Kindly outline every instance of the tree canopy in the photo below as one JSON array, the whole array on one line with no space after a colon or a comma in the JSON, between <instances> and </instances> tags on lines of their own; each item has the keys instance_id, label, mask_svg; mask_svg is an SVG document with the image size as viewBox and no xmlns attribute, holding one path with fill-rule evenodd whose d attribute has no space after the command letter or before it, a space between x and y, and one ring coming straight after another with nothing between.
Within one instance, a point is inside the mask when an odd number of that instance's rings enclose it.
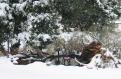
<instances>
[{"instance_id":1,"label":"tree canopy","mask_svg":"<svg viewBox=\"0 0 121 79\"><path fill-rule=\"evenodd\" d=\"M52 0L52 2L51 2L54 7L57 11L62 17L61 23L65 25L65 29L67 27L73 27L73 28L77 27L81 29L82 30L88 30L91 26L99 24L97 25L100 25L102 27L107 24L108 24L114 19L118 18L120 16L120 12L119 8L120 9L118 5L119 5L117 1L115 0L107 0L107 4L106 2L105 4L106 1L102 0Z\"/></svg>"},{"instance_id":2,"label":"tree canopy","mask_svg":"<svg viewBox=\"0 0 121 79\"><path fill-rule=\"evenodd\" d=\"M1 39L0 43L4 42L2 41L2 39L5 41L7 39L7 35L13 35L10 37L13 37L17 35L23 31L26 31L31 25L31 29L29 29L31 32L37 34L37 35L42 34L50 34L50 35L54 34L58 34L59 24L63 25L64 29L73 28L77 28L81 30L82 31L86 31L93 27L93 28L97 28L100 29L112 23L115 19L119 18L121 13L120 4L121 3L117 2L121 0L86 0L47 0L43 1L35 0L21 0L15 1L17 0L13 0L5 1L7 0L2 0L0 3L4 3L7 5L4 10L5 10L5 16L0 16L1 21L0 24L1 24L0 27L0 37L1 35L0 41Z\"/></svg>"}]
</instances>

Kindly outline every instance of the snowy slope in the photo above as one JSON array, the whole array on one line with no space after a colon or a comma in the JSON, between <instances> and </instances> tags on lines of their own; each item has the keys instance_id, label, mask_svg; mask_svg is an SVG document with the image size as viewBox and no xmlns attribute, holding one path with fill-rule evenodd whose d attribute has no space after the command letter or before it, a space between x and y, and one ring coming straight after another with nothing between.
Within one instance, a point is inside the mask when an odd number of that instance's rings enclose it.
<instances>
[{"instance_id":1,"label":"snowy slope","mask_svg":"<svg viewBox=\"0 0 121 79\"><path fill-rule=\"evenodd\" d=\"M48 66L45 64L40 62L36 62L28 65L14 65L11 63L9 58L4 57L0 57L0 79L121 79L120 72L121 74L121 68L114 69L116 68L111 69L107 68L109 69L95 69L97 68L92 69L88 69L84 67L79 67L69 66L65 66L59 65L61 66L56 66L50 65L52 66Z\"/></svg>"}]
</instances>

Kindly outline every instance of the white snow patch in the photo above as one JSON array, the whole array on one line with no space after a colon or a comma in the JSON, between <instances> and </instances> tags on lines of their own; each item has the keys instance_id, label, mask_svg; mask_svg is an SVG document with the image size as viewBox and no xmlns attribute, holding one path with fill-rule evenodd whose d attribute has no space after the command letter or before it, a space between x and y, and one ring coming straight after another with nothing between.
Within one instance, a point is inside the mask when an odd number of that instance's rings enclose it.
<instances>
[{"instance_id":1,"label":"white snow patch","mask_svg":"<svg viewBox=\"0 0 121 79\"><path fill-rule=\"evenodd\" d=\"M0 16L5 16L6 14L5 8L8 8L9 7L8 4L4 3L0 3Z\"/></svg>"},{"instance_id":2,"label":"white snow patch","mask_svg":"<svg viewBox=\"0 0 121 79\"><path fill-rule=\"evenodd\" d=\"M43 40L46 41L48 40L46 39L51 39L51 37L47 34L40 34L36 37L38 38L43 37Z\"/></svg>"},{"instance_id":3,"label":"white snow patch","mask_svg":"<svg viewBox=\"0 0 121 79\"><path fill-rule=\"evenodd\" d=\"M29 40L30 34L29 32L21 32L23 33L19 33L18 36L19 39L24 41L25 40Z\"/></svg>"},{"instance_id":4,"label":"white snow patch","mask_svg":"<svg viewBox=\"0 0 121 79\"><path fill-rule=\"evenodd\" d=\"M19 8L19 10L24 12L23 9L26 5L28 3L26 1L22 3L21 3L14 4L12 5L17 7L18 10Z\"/></svg>"},{"instance_id":5,"label":"white snow patch","mask_svg":"<svg viewBox=\"0 0 121 79\"><path fill-rule=\"evenodd\" d=\"M1 73L0 71L1 76L0 78L3 79L41 79L39 78L44 79L98 79L96 78L101 79L121 79L120 72L121 74L121 70L120 68L118 69L113 68L112 70L112 68L110 69L111 68L103 69L88 69L83 67L67 66L61 66L63 65L56 66L50 65L52 66L47 66L46 64L41 62L37 62L27 65L14 65L11 63L9 58L4 57L0 57L0 69Z\"/></svg>"},{"instance_id":6,"label":"white snow patch","mask_svg":"<svg viewBox=\"0 0 121 79\"><path fill-rule=\"evenodd\" d=\"M28 32L23 32L19 34L18 35L18 40L19 38L21 42L19 43L21 43L20 48L20 49L24 47L27 40L31 40L28 38L30 37L30 33Z\"/></svg>"}]
</instances>

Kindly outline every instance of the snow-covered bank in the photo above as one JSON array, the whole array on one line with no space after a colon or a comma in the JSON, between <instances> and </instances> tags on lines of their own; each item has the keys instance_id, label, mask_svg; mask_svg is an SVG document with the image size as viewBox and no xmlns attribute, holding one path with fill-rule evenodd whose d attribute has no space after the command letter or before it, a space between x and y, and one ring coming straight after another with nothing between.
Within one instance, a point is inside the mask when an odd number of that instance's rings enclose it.
<instances>
[{"instance_id":1,"label":"snow-covered bank","mask_svg":"<svg viewBox=\"0 0 121 79\"><path fill-rule=\"evenodd\" d=\"M121 68L113 68L99 69L93 68L95 69L88 69L84 67L68 66L64 66L60 65L58 66L50 65L52 66L47 66L45 63L37 62L27 65L14 65L11 63L9 58L4 57L0 57L0 79L82 79L80 78L89 79L98 79L96 78L101 79L121 79L120 72L121 74Z\"/></svg>"}]
</instances>

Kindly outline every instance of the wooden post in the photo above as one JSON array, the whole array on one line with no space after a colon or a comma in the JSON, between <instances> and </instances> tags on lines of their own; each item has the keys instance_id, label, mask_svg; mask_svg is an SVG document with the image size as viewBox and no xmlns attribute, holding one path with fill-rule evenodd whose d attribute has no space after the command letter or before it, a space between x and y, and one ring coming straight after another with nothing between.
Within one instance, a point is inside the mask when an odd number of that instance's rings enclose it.
<instances>
[{"instance_id":1,"label":"wooden post","mask_svg":"<svg viewBox=\"0 0 121 79\"><path fill-rule=\"evenodd\" d=\"M58 54L56 55L58 55L56 64L59 65L60 63L59 57L60 55L59 50L60 52L60 48L58 48L56 49Z\"/></svg>"},{"instance_id":2,"label":"wooden post","mask_svg":"<svg viewBox=\"0 0 121 79\"><path fill-rule=\"evenodd\" d=\"M9 38L7 42L8 44L8 54L9 52Z\"/></svg>"},{"instance_id":3,"label":"wooden post","mask_svg":"<svg viewBox=\"0 0 121 79\"><path fill-rule=\"evenodd\" d=\"M60 53L59 55L59 49L58 52L58 63L59 61L59 57Z\"/></svg>"}]
</instances>

